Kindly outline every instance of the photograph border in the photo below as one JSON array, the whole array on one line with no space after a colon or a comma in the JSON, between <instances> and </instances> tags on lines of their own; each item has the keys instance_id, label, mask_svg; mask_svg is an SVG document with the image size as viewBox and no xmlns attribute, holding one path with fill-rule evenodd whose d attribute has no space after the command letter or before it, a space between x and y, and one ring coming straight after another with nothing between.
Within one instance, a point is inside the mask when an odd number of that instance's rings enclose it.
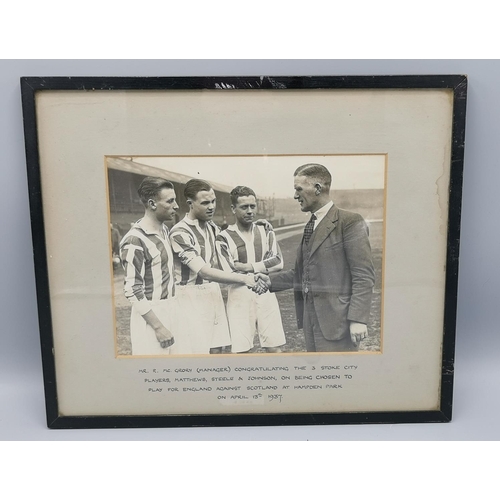
<instances>
[{"instance_id":1,"label":"photograph border","mask_svg":"<svg viewBox=\"0 0 500 500\"><path fill-rule=\"evenodd\" d=\"M453 385L461 209L463 173L467 77L462 75L403 75L399 76L214 77L22 77L21 85L28 181L41 347L48 427L56 429L84 428L226 426L301 425L379 423L449 422L452 414ZM192 90L217 89L221 91L248 89L264 89L280 91L298 89L450 89L453 93L453 106L447 240L441 381L440 408L436 411L399 411L377 412L248 414L121 416L60 416L56 382L53 334L41 184L41 178L35 97L38 91L53 90Z\"/></svg>"}]
</instances>

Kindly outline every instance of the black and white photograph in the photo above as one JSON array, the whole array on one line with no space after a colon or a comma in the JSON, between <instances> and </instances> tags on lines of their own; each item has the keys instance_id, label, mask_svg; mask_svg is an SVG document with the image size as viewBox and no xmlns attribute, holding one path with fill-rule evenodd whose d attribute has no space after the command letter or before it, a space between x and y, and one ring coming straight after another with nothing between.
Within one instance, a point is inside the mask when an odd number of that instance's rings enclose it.
<instances>
[{"instance_id":1,"label":"black and white photograph","mask_svg":"<svg viewBox=\"0 0 500 500\"><path fill-rule=\"evenodd\" d=\"M117 356L146 356L261 353L348 352L380 352L382 345L381 319L384 218L385 155L282 155L278 156L134 157L107 157L111 245Z\"/></svg>"}]
</instances>

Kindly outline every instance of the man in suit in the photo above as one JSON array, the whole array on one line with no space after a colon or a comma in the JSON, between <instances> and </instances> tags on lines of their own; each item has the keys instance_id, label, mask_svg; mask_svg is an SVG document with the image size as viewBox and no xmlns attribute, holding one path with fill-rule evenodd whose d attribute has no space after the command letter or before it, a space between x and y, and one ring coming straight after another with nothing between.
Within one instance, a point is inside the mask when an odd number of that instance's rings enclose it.
<instances>
[{"instance_id":1,"label":"man in suit","mask_svg":"<svg viewBox=\"0 0 500 500\"><path fill-rule=\"evenodd\" d=\"M295 269L267 275L259 275L260 279L265 282L272 292L293 288L294 290L298 327L304 329L307 352L334 352L357 351L360 341L366 337L373 289L375 279L367 226L361 215L337 208L330 197L331 174L323 165L311 163L298 167L294 174L295 198L299 203L303 212L311 212L311 219L306 225L302 241L297 251Z\"/></svg>"}]
</instances>

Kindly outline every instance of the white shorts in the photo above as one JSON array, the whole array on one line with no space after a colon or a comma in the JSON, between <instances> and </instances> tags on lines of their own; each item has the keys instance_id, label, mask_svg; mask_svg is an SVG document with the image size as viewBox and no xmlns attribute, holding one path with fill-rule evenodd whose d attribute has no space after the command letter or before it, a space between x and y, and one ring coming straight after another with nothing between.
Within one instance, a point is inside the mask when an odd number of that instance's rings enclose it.
<instances>
[{"instance_id":1,"label":"white shorts","mask_svg":"<svg viewBox=\"0 0 500 500\"><path fill-rule=\"evenodd\" d=\"M130 323L130 330L132 349L132 355L156 355L162 356L172 354L176 354L177 347L175 343L169 348L162 348L153 329L137 311L132 305ZM176 315L175 298L171 298L166 300L151 301L153 311L166 328L171 331L176 341L175 329L176 331Z\"/></svg>"},{"instance_id":2,"label":"white shorts","mask_svg":"<svg viewBox=\"0 0 500 500\"><path fill-rule=\"evenodd\" d=\"M244 286L233 286L229 288L227 307L227 311L232 343L232 353L247 352L254 347L254 335L258 333L261 347L278 347L286 343L278 302L274 293L267 292L259 296L256 293Z\"/></svg>"},{"instance_id":3,"label":"white shorts","mask_svg":"<svg viewBox=\"0 0 500 500\"><path fill-rule=\"evenodd\" d=\"M179 322L176 335L179 341L180 354L209 354L211 348L227 346L231 344L225 308L220 288L218 283L208 283L201 285L176 286L176 305Z\"/></svg>"}]
</instances>

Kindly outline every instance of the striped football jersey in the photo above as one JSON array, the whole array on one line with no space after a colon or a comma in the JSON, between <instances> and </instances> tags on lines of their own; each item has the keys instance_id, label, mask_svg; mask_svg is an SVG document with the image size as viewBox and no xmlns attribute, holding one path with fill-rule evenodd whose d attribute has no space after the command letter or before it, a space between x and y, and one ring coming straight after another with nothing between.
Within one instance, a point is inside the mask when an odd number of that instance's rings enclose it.
<instances>
[{"instance_id":1,"label":"striped football jersey","mask_svg":"<svg viewBox=\"0 0 500 500\"><path fill-rule=\"evenodd\" d=\"M232 262L251 263L255 272L263 272L265 273L282 270L283 266L283 260L281 251L274 232L261 225L253 224L251 233L247 235L240 232L236 224L230 226L219 234L217 238L218 249L221 257L220 261L223 269L228 271L233 270Z\"/></svg>"},{"instance_id":2,"label":"striped football jersey","mask_svg":"<svg viewBox=\"0 0 500 500\"><path fill-rule=\"evenodd\" d=\"M170 239L174 256L175 280L176 284L181 285L200 285L207 282L197 274L207 264L214 268L220 268L218 256L215 243L219 230L215 223L208 221L204 229L200 225L198 221L190 219L186 216L173 227L170 233Z\"/></svg>"},{"instance_id":3,"label":"striped football jersey","mask_svg":"<svg viewBox=\"0 0 500 500\"><path fill-rule=\"evenodd\" d=\"M136 306L141 314L148 312L151 308L147 301L158 300L164 300L175 295L174 282L174 261L169 238L169 232L167 226L163 225L160 233L152 233L144 228L139 219L120 242L120 256L125 273L124 286L124 293L128 300Z\"/></svg>"}]
</instances>

